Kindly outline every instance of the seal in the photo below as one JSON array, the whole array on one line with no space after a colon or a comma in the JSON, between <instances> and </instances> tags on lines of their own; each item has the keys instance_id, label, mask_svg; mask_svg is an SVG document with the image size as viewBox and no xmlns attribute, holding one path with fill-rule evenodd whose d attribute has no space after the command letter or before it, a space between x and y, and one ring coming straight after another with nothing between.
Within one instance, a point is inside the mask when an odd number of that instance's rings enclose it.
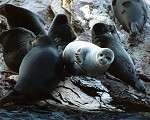
<instances>
[{"instance_id":1,"label":"seal","mask_svg":"<svg viewBox=\"0 0 150 120\"><path fill-rule=\"evenodd\" d=\"M147 14L145 2L142 0L113 0L112 3L112 5L115 17L116 17L119 22L127 32L129 32L130 35L129 42L131 42L131 45L135 45L136 42L139 42L137 41L139 36L140 36L141 31L143 30L143 26L144 26L147 20Z\"/></svg>"},{"instance_id":2,"label":"seal","mask_svg":"<svg viewBox=\"0 0 150 120\"><path fill-rule=\"evenodd\" d=\"M13 91L12 91L7 95L3 97L0 101L1 106L6 105L4 104L12 102L18 104L31 103L39 100L43 100L49 97L50 96L50 92L55 88L57 84L62 78L63 69L63 65L62 58L58 51L54 45L53 42L48 36L42 35L36 40L32 42L32 45L33 47L27 54L24 58L19 69L19 76L16 84Z\"/></svg>"},{"instance_id":3,"label":"seal","mask_svg":"<svg viewBox=\"0 0 150 120\"><path fill-rule=\"evenodd\" d=\"M3 57L5 62L8 67L9 68L13 71L18 73L19 72L19 68L22 61L24 57L28 52L31 49L32 45L31 47L31 42L36 39L36 37L34 33L24 28L18 27L19 28L15 28L1 32L0 35L0 44L2 45L3 51Z\"/></svg>"},{"instance_id":4,"label":"seal","mask_svg":"<svg viewBox=\"0 0 150 120\"><path fill-rule=\"evenodd\" d=\"M66 70L68 71L70 75L86 75L92 77L98 77L106 72L107 70L110 66L114 59L114 55L113 51L107 48L101 48L89 42L83 41L74 41L70 43L69 43L64 50L62 55L64 62Z\"/></svg>"},{"instance_id":5,"label":"seal","mask_svg":"<svg viewBox=\"0 0 150 120\"><path fill-rule=\"evenodd\" d=\"M6 17L8 24L10 28L21 27L25 28L31 31L36 35L42 34L46 34L46 32L44 28L44 24L43 26L42 21L40 17L36 14L31 11L27 10L27 9L15 6L11 4L2 4L0 7L0 15L4 16L5 17Z\"/></svg>"},{"instance_id":6,"label":"seal","mask_svg":"<svg viewBox=\"0 0 150 120\"><path fill-rule=\"evenodd\" d=\"M108 72L117 78L119 78L119 79L133 87L135 89L141 92L145 93L145 89L142 85L140 81L140 79L139 81L136 75L135 68L135 67L130 56L129 55L125 50L121 44L120 42L120 38L116 30L115 26L102 23L96 23L92 28L92 43L93 43L103 48L110 48L114 53L115 57L113 62L110 67L109 66Z\"/></svg>"},{"instance_id":7,"label":"seal","mask_svg":"<svg viewBox=\"0 0 150 120\"><path fill-rule=\"evenodd\" d=\"M0 33L4 30L8 30L8 27L6 18L1 16L0 19L1 23L0 21Z\"/></svg>"},{"instance_id":8,"label":"seal","mask_svg":"<svg viewBox=\"0 0 150 120\"><path fill-rule=\"evenodd\" d=\"M48 32L49 37L51 37L53 39L56 46L60 52L61 53L62 53L67 44L75 40L76 38L76 37L75 33L73 29L68 21L68 19L66 15L64 14L59 14L56 16L55 17L52 22L52 24L51 24L49 29Z\"/></svg>"}]
</instances>

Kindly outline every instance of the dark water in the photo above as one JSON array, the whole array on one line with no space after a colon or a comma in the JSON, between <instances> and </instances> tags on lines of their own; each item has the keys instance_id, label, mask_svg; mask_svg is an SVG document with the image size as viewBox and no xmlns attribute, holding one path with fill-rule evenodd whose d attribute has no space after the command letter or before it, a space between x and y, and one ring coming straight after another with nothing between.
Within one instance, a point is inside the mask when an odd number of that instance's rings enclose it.
<instances>
[{"instance_id":1,"label":"dark water","mask_svg":"<svg viewBox=\"0 0 150 120\"><path fill-rule=\"evenodd\" d=\"M3 109L0 109L0 120L150 120L150 113L149 115L138 113L124 113L114 112L106 110L103 110L96 113L94 112L84 112L71 110L67 109L63 109L55 108L47 109L42 107L31 105L33 106L15 106Z\"/></svg>"}]
</instances>

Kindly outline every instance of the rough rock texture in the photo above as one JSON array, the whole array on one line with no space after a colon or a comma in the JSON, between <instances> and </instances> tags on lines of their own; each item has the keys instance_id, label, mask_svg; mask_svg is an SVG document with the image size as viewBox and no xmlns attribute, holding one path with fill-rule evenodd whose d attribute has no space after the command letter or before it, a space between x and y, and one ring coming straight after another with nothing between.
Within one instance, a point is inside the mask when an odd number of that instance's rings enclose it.
<instances>
[{"instance_id":1,"label":"rough rock texture","mask_svg":"<svg viewBox=\"0 0 150 120\"><path fill-rule=\"evenodd\" d=\"M62 13L66 14L71 22L74 29L78 36L77 40L91 41L91 28L95 23L100 22L104 22L110 24L115 24L118 32L121 38L121 42L127 51L131 56L136 68L137 74L142 83L145 87L147 91L147 94L138 93L130 87L108 74L101 77L102 78L97 79L84 76L73 76L69 78L67 76L66 80L59 83L57 88L52 92L52 98L55 102L51 102L51 100L41 101L36 105L46 108L51 108L55 103L55 107L64 107L70 110L69 117L67 117L67 112L63 110L58 112L51 111L55 118L59 114L61 119L63 115L67 119L77 119L76 115L80 119L108 119L121 119L120 115L125 119L150 119L150 113L138 114L132 114L131 116L128 114L113 113L113 117L111 118L112 114L111 112L103 110L104 108L108 110L115 111L133 111L150 112L150 83L144 81L150 81L150 25L150 4L149 0L146 0L147 6L148 16L148 20L145 26L141 35L141 43L134 47L129 46L128 39L129 36L127 32L123 30L117 20L114 19L113 13L111 7L111 0L49 0L4 0L0 2L0 4L7 3L14 4L28 9L38 14L44 20L45 26L46 31L55 15ZM2 50L0 50L0 72L1 70L0 79L0 96L4 95L13 88L17 76L12 76L13 73L8 69L3 60L2 55ZM5 19L0 17L0 29L9 29L3 21L7 21ZM99 113L79 112L80 110L90 111L99 111ZM68 108L78 109L79 111L72 111ZM104 114L110 114L105 118ZM140 117L144 114L143 118ZM75 116L71 115L75 113Z\"/></svg>"}]
</instances>

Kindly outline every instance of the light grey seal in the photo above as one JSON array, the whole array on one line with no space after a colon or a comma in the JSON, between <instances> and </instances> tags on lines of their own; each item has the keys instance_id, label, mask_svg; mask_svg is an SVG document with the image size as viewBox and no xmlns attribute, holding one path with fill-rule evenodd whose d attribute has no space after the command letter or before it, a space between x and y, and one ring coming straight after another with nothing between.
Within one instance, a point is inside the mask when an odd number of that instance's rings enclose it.
<instances>
[{"instance_id":1,"label":"light grey seal","mask_svg":"<svg viewBox=\"0 0 150 120\"><path fill-rule=\"evenodd\" d=\"M110 66L114 59L114 55L113 51L108 48L101 48L89 42L83 41L74 41L70 43L69 43L64 50L62 55L63 57L64 62L66 70L72 75L86 75L92 77L98 77L106 72L107 70Z\"/></svg>"},{"instance_id":2,"label":"light grey seal","mask_svg":"<svg viewBox=\"0 0 150 120\"><path fill-rule=\"evenodd\" d=\"M147 16L146 5L144 1L142 0L113 0L112 3L114 14L117 19L119 22L128 33L129 31L130 36L129 40L131 40L128 42L131 42L131 45L136 45L134 44L138 42L138 40L137 40L140 35L140 33L143 29L143 27L145 24L147 20Z\"/></svg>"}]
</instances>

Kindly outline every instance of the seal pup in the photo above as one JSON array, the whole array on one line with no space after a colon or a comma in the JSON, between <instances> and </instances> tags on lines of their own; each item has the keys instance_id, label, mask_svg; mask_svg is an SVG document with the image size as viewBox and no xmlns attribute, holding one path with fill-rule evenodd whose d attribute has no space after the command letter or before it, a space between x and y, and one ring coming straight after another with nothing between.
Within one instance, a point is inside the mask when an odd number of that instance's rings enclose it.
<instances>
[{"instance_id":1,"label":"seal pup","mask_svg":"<svg viewBox=\"0 0 150 120\"><path fill-rule=\"evenodd\" d=\"M101 48L89 42L83 41L74 41L70 43L69 43L64 50L62 55L64 62L66 70L72 75L86 75L92 77L98 77L106 72L107 70L110 66L114 59L114 55L113 51L108 48Z\"/></svg>"},{"instance_id":2,"label":"seal pup","mask_svg":"<svg viewBox=\"0 0 150 120\"><path fill-rule=\"evenodd\" d=\"M19 68L22 61L24 57L28 52L31 48L31 43L36 37L34 33L24 28L18 27L19 28L15 28L1 32L0 35L0 44L2 45L3 51L3 57L5 62L8 67L9 68L13 71L18 73L19 72Z\"/></svg>"},{"instance_id":3,"label":"seal pup","mask_svg":"<svg viewBox=\"0 0 150 120\"><path fill-rule=\"evenodd\" d=\"M62 58L58 51L55 47L52 40L47 36L43 35L40 35L38 39L32 42L32 45L33 47L27 54L24 58L19 69L19 74L18 79L13 91L11 92L0 100L0 105L3 106L4 104L12 102L17 104L34 102L38 100L42 100L47 98L50 96L50 92L55 88L57 84L62 78L63 65Z\"/></svg>"},{"instance_id":4,"label":"seal pup","mask_svg":"<svg viewBox=\"0 0 150 120\"><path fill-rule=\"evenodd\" d=\"M6 17L8 24L10 28L21 27L23 27L31 31L36 35L42 34L46 34L46 30L45 30L43 25L42 22L41 18L36 14L31 11L27 10L27 9L15 6L11 4L2 4L0 7L0 15L4 16L5 17Z\"/></svg>"},{"instance_id":5,"label":"seal pup","mask_svg":"<svg viewBox=\"0 0 150 120\"><path fill-rule=\"evenodd\" d=\"M123 27L130 35L129 42L132 44L130 45L135 45L138 41L138 37L139 37L142 30L143 30L143 26L144 26L147 20L147 14L145 2L142 0L113 0L112 3L112 5L115 17L116 17L119 22Z\"/></svg>"},{"instance_id":6,"label":"seal pup","mask_svg":"<svg viewBox=\"0 0 150 120\"><path fill-rule=\"evenodd\" d=\"M136 75L135 68L135 67L132 61L132 60L129 55L125 50L121 44L120 42L120 38L116 30L115 26L111 25L109 25L102 23L96 23L92 28L92 43L93 43L103 48L110 48L114 53L115 57L113 62L110 67L109 66L108 72L117 78L118 78L131 86L135 89L141 92L145 93L145 89L142 85L140 81L140 79L139 81Z\"/></svg>"},{"instance_id":7,"label":"seal pup","mask_svg":"<svg viewBox=\"0 0 150 120\"><path fill-rule=\"evenodd\" d=\"M49 37L51 37L54 41L55 44L57 48L60 52L61 53L62 53L67 44L75 40L76 38L76 37L75 33L73 29L68 21L68 19L66 15L64 14L59 14L56 16L55 17L52 22L52 24L51 24L49 29L48 32Z\"/></svg>"}]
</instances>

